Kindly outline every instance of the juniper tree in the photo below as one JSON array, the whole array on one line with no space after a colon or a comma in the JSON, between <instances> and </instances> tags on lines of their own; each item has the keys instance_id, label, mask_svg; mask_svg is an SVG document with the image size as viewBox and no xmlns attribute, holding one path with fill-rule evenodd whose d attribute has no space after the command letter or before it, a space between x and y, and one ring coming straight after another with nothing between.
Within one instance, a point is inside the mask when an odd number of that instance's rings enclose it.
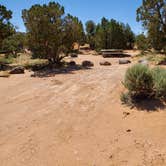
<instances>
[{"instance_id":1,"label":"juniper tree","mask_svg":"<svg viewBox=\"0 0 166 166\"><path fill-rule=\"evenodd\" d=\"M15 31L13 26L10 22L11 17L12 19L12 12L11 10L7 10L7 8L5 6L1 5L0 6L0 48L1 50L3 40L14 33Z\"/></svg>"},{"instance_id":2,"label":"juniper tree","mask_svg":"<svg viewBox=\"0 0 166 166\"><path fill-rule=\"evenodd\" d=\"M149 40L153 48L160 50L165 46L166 42L166 18L166 0L143 0L142 3L142 4L137 10L137 21L141 21L144 28L147 29L148 35Z\"/></svg>"},{"instance_id":3,"label":"juniper tree","mask_svg":"<svg viewBox=\"0 0 166 166\"><path fill-rule=\"evenodd\" d=\"M32 50L33 54L34 57L45 58L47 58L50 62L55 63L59 63L66 55L60 53L65 53L69 50L70 50L73 43L74 42L79 42L80 38L80 36L83 32L83 28L81 23L77 18L70 15L65 16L65 14L64 7L59 4L60 3L51 2L47 5L46 4L42 5L36 5L32 6L29 10L23 10L22 12L22 16L24 23L26 27L28 36L30 49Z\"/></svg>"}]
</instances>

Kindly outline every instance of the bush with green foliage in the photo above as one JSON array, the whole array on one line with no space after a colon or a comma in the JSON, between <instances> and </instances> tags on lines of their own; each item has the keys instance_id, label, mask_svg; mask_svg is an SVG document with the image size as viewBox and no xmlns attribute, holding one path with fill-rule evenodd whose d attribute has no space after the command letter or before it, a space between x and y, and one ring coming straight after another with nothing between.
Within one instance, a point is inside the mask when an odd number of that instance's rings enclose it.
<instances>
[{"instance_id":1,"label":"bush with green foliage","mask_svg":"<svg viewBox=\"0 0 166 166\"><path fill-rule=\"evenodd\" d=\"M151 70L145 65L138 64L133 66L128 69L125 75L124 85L129 91L131 95L136 96L151 96L153 91L153 78L151 72Z\"/></svg>"},{"instance_id":2,"label":"bush with green foliage","mask_svg":"<svg viewBox=\"0 0 166 166\"><path fill-rule=\"evenodd\" d=\"M27 44L26 39L26 35L23 33L17 33L13 35L8 37L9 38L4 39L2 45L2 49L6 52L8 53L6 54L12 54L16 56L18 52L22 51L23 49Z\"/></svg>"},{"instance_id":3,"label":"bush with green foliage","mask_svg":"<svg viewBox=\"0 0 166 166\"><path fill-rule=\"evenodd\" d=\"M48 66L48 61L46 60L38 59L34 59L32 60L31 60L22 65L25 69L31 70L35 71L40 70Z\"/></svg>"},{"instance_id":4,"label":"bush with green foliage","mask_svg":"<svg viewBox=\"0 0 166 166\"><path fill-rule=\"evenodd\" d=\"M125 77L123 84L128 91L125 95L125 93L121 95L121 99L122 103L127 103L125 104L131 103L136 99L154 98L159 99L165 99L166 97L166 69L157 67L152 69L145 65L140 64L136 64L128 69L126 72Z\"/></svg>"},{"instance_id":5,"label":"bush with green foliage","mask_svg":"<svg viewBox=\"0 0 166 166\"><path fill-rule=\"evenodd\" d=\"M161 68L157 67L153 69L152 70L152 74L153 78L155 95L156 97L160 97L165 98L166 96L166 69Z\"/></svg>"},{"instance_id":6,"label":"bush with green foliage","mask_svg":"<svg viewBox=\"0 0 166 166\"><path fill-rule=\"evenodd\" d=\"M13 53L11 54L16 55L16 51L18 50L18 41L14 40L13 37L11 37L11 36L3 40L2 47L2 49L6 51L7 53L8 54Z\"/></svg>"},{"instance_id":7,"label":"bush with green foliage","mask_svg":"<svg viewBox=\"0 0 166 166\"><path fill-rule=\"evenodd\" d=\"M0 64L9 64L13 63L14 59L12 55L10 55L6 56L0 57Z\"/></svg>"},{"instance_id":8,"label":"bush with green foliage","mask_svg":"<svg viewBox=\"0 0 166 166\"><path fill-rule=\"evenodd\" d=\"M122 103L122 104L126 104L128 106L133 106L133 100L130 94L128 93L122 93L121 92L120 99Z\"/></svg>"}]
</instances>

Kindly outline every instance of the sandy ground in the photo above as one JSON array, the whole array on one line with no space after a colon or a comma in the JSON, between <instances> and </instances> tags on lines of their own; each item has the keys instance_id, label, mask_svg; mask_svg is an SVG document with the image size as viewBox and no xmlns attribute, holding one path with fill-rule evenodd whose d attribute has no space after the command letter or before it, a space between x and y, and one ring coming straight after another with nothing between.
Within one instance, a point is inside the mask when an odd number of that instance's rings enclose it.
<instances>
[{"instance_id":1,"label":"sandy ground","mask_svg":"<svg viewBox=\"0 0 166 166\"><path fill-rule=\"evenodd\" d=\"M166 166L166 114L165 109L160 107L154 108L157 111L150 111L134 109L131 110L120 103L120 93L124 90L121 84L126 70L129 65L118 65L118 58L107 59L113 64L107 67L99 66L99 62L104 59L100 56L84 55L80 55L75 59L79 64L83 60L88 59L94 62L95 66L91 69L74 71L66 74L60 74L50 77L37 78L30 77L31 73L27 72L23 75L13 75L9 78L0 78L0 166Z\"/></svg>"}]
</instances>

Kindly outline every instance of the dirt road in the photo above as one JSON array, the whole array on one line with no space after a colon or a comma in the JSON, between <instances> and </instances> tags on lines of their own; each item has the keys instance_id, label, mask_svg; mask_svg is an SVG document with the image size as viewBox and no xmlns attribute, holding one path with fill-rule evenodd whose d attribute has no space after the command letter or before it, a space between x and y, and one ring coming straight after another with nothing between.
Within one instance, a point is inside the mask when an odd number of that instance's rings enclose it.
<instances>
[{"instance_id":1,"label":"dirt road","mask_svg":"<svg viewBox=\"0 0 166 166\"><path fill-rule=\"evenodd\" d=\"M166 166L166 113L164 108L155 108L156 111L147 112L135 109L131 110L120 103L120 94L123 90L121 82L128 65L118 65L118 59L108 59L112 64L112 66L106 67L98 65L102 58L100 57L87 55L81 55L75 60L79 63L85 59L89 59L96 64L92 69L75 71L65 74L60 74L50 77L34 78L30 76L30 71L23 75L13 75L9 78L0 78L0 166Z\"/></svg>"}]
</instances>

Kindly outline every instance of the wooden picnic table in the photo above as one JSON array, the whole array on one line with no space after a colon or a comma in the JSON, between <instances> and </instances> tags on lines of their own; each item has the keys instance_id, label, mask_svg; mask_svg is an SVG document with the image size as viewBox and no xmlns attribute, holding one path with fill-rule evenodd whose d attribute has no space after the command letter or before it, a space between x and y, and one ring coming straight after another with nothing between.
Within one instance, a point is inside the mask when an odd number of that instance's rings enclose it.
<instances>
[{"instance_id":1,"label":"wooden picnic table","mask_svg":"<svg viewBox=\"0 0 166 166\"><path fill-rule=\"evenodd\" d=\"M121 49L102 49L101 52L104 58L108 57L119 56L123 55L123 50Z\"/></svg>"}]
</instances>

